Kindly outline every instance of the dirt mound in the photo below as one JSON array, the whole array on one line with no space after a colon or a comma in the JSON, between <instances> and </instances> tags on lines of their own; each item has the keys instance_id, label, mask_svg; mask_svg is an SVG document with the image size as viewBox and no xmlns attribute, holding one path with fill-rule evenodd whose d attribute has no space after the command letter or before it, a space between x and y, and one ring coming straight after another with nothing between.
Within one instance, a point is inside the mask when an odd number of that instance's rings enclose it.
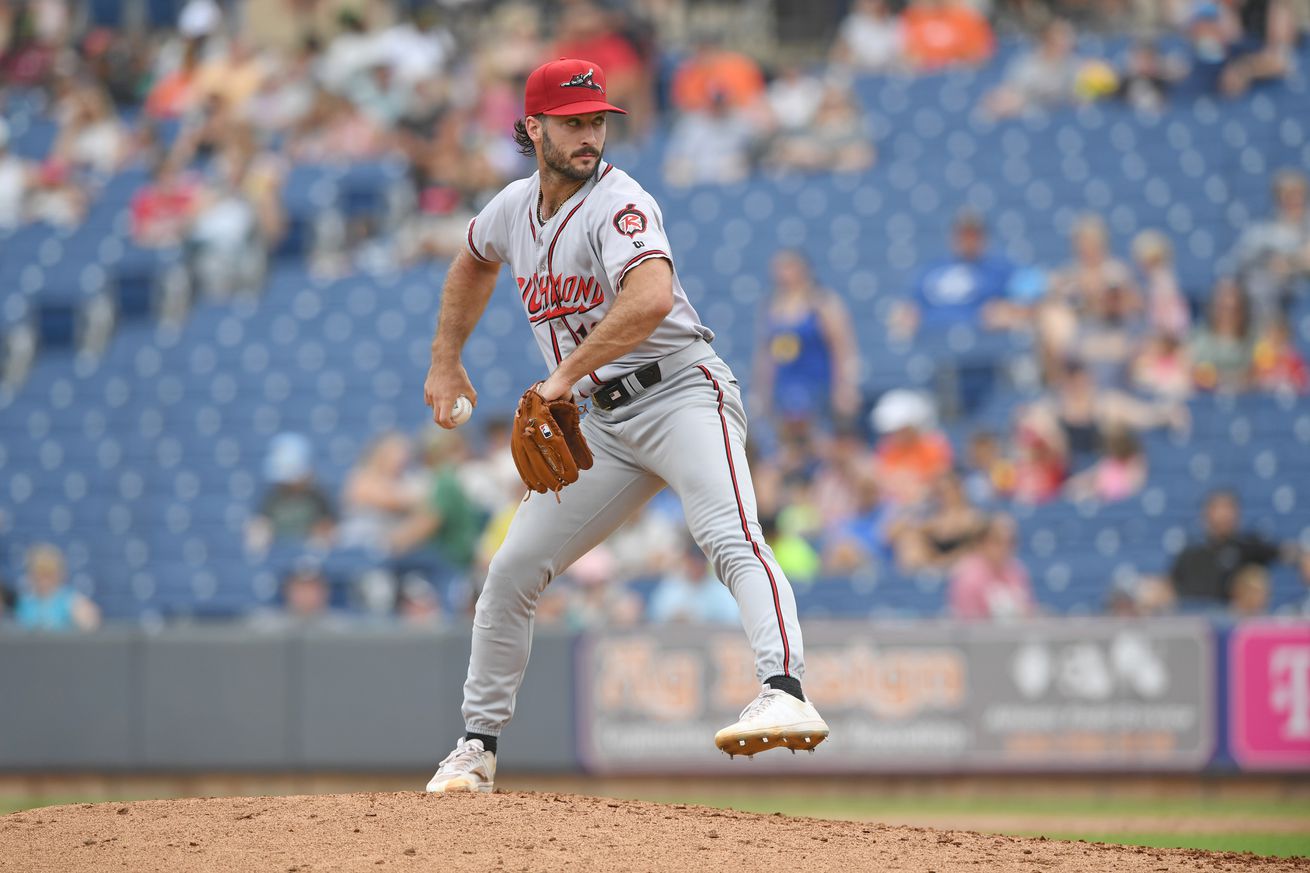
<instances>
[{"instance_id":1,"label":"dirt mound","mask_svg":"<svg viewBox=\"0 0 1310 873\"><path fill-rule=\"evenodd\" d=\"M305 873L316 871L441 870L474 871L676 871L680 873L778 870L1015 871L1233 871L1254 868L1272 871L1310 871L1310 860L1076 843L735 812L687 805L668 805L561 794L512 792L485 796L390 793L168 800L50 807L0 817L0 871L252 871Z\"/></svg>"}]
</instances>

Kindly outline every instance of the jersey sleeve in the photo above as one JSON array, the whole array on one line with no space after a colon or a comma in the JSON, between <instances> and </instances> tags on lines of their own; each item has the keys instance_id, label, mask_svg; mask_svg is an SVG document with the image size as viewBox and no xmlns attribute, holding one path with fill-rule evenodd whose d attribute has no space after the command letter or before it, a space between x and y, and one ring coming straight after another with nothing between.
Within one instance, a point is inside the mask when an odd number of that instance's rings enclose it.
<instances>
[{"instance_id":1,"label":"jersey sleeve","mask_svg":"<svg viewBox=\"0 0 1310 873\"><path fill-rule=\"evenodd\" d=\"M480 261L487 263L496 263L508 260L508 221L505 213L508 199L508 187L496 195L469 224L466 233L465 245L469 252Z\"/></svg>"},{"instance_id":2,"label":"jersey sleeve","mask_svg":"<svg viewBox=\"0 0 1310 873\"><path fill-rule=\"evenodd\" d=\"M671 250L663 224L662 215L653 198L643 190L616 193L610 197L599 219L600 225L596 228L597 246L604 268L613 288L620 289L623 279L633 268L654 258L661 258L672 261Z\"/></svg>"}]
</instances>

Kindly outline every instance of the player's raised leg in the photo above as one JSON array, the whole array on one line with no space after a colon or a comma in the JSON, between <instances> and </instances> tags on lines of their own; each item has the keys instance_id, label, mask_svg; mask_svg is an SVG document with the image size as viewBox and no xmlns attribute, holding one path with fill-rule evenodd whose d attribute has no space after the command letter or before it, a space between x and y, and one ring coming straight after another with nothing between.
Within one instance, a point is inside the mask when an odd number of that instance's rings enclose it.
<instances>
[{"instance_id":1,"label":"player's raised leg","mask_svg":"<svg viewBox=\"0 0 1310 873\"><path fill-rule=\"evenodd\" d=\"M726 365L716 358L680 373L675 384L651 398L659 414L645 413L632 423L642 425L637 440L648 452L647 464L679 494L691 533L739 604L743 627L755 652L757 675L764 687L759 697L746 707L739 721L716 734L716 745L730 754L752 754L772 748L811 749L827 737L828 727L804 696L801 686L804 670L802 637L792 588L763 537L758 522L753 486L745 455L746 421L740 394Z\"/></svg>"},{"instance_id":2,"label":"player's raised leg","mask_svg":"<svg viewBox=\"0 0 1310 873\"><path fill-rule=\"evenodd\" d=\"M466 734L426 787L431 791L490 791L494 780L496 739L513 715L516 697L528 662L537 601L549 582L611 533L665 485L660 480L631 461L627 450L603 427L590 417L583 421L583 431L595 454L595 465L561 493L558 505L553 495L534 494L518 507L504 542L493 558L475 610L469 668L464 690Z\"/></svg>"}]
</instances>

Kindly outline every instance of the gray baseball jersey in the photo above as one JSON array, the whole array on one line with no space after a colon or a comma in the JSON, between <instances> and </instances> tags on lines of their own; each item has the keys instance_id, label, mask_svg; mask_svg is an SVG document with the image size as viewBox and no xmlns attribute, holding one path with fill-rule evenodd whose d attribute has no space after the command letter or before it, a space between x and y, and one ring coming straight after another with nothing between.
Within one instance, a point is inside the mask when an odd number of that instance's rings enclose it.
<instances>
[{"instance_id":1,"label":"gray baseball jersey","mask_svg":"<svg viewBox=\"0 0 1310 873\"><path fill-rule=\"evenodd\" d=\"M707 344L714 334L701 324L673 271L674 309L638 348L581 381L574 392L585 397L601 385L658 360L662 379L609 412L592 405L581 424L595 458L594 465L555 499L529 498L519 506L503 544L493 558L474 615L472 649L462 708L468 732L498 736L510 717L528 659L537 598L554 577L602 541L666 484L680 496L690 532L736 600L755 655L757 677L803 676L802 640L792 589L760 531L752 482L745 455L746 419L736 378ZM629 270L652 257L673 258L658 205L632 178L603 162L591 179L544 224L537 222L538 176L510 184L468 226L469 253L483 261L509 263L542 353L552 370L608 312Z\"/></svg>"},{"instance_id":2,"label":"gray baseball jersey","mask_svg":"<svg viewBox=\"0 0 1310 873\"><path fill-rule=\"evenodd\" d=\"M652 258L672 259L661 213L653 198L622 170L601 161L592 177L543 224L537 221L538 175L509 184L469 224L467 235L469 253L481 260L505 262L510 268L539 347L551 370L572 351L610 310L628 271ZM580 397L587 397L595 387L673 353L697 339L713 340L713 333L701 323L674 272L674 306L668 317L640 346L579 382L574 391Z\"/></svg>"}]
</instances>

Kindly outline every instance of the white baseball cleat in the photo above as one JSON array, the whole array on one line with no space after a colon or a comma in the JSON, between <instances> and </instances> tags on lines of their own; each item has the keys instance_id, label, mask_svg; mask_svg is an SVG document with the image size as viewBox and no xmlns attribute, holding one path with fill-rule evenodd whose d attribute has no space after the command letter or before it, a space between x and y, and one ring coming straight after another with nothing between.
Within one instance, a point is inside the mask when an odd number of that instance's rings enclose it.
<instances>
[{"instance_id":1,"label":"white baseball cleat","mask_svg":"<svg viewBox=\"0 0 1310 873\"><path fill-rule=\"evenodd\" d=\"M742 711L738 721L720 730L715 736L715 745L730 756L741 755L749 756L775 748L798 750L812 750L828 736L829 728L810 702L798 699L784 691L765 686L759 696Z\"/></svg>"},{"instance_id":2,"label":"white baseball cleat","mask_svg":"<svg viewBox=\"0 0 1310 873\"><path fill-rule=\"evenodd\" d=\"M477 739L470 740L461 738L454 750L441 762L438 769L425 788L430 793L476 792L490 793L494 790L495 754L485 750L482 741Z\"/></svg>"}]
</instances>

